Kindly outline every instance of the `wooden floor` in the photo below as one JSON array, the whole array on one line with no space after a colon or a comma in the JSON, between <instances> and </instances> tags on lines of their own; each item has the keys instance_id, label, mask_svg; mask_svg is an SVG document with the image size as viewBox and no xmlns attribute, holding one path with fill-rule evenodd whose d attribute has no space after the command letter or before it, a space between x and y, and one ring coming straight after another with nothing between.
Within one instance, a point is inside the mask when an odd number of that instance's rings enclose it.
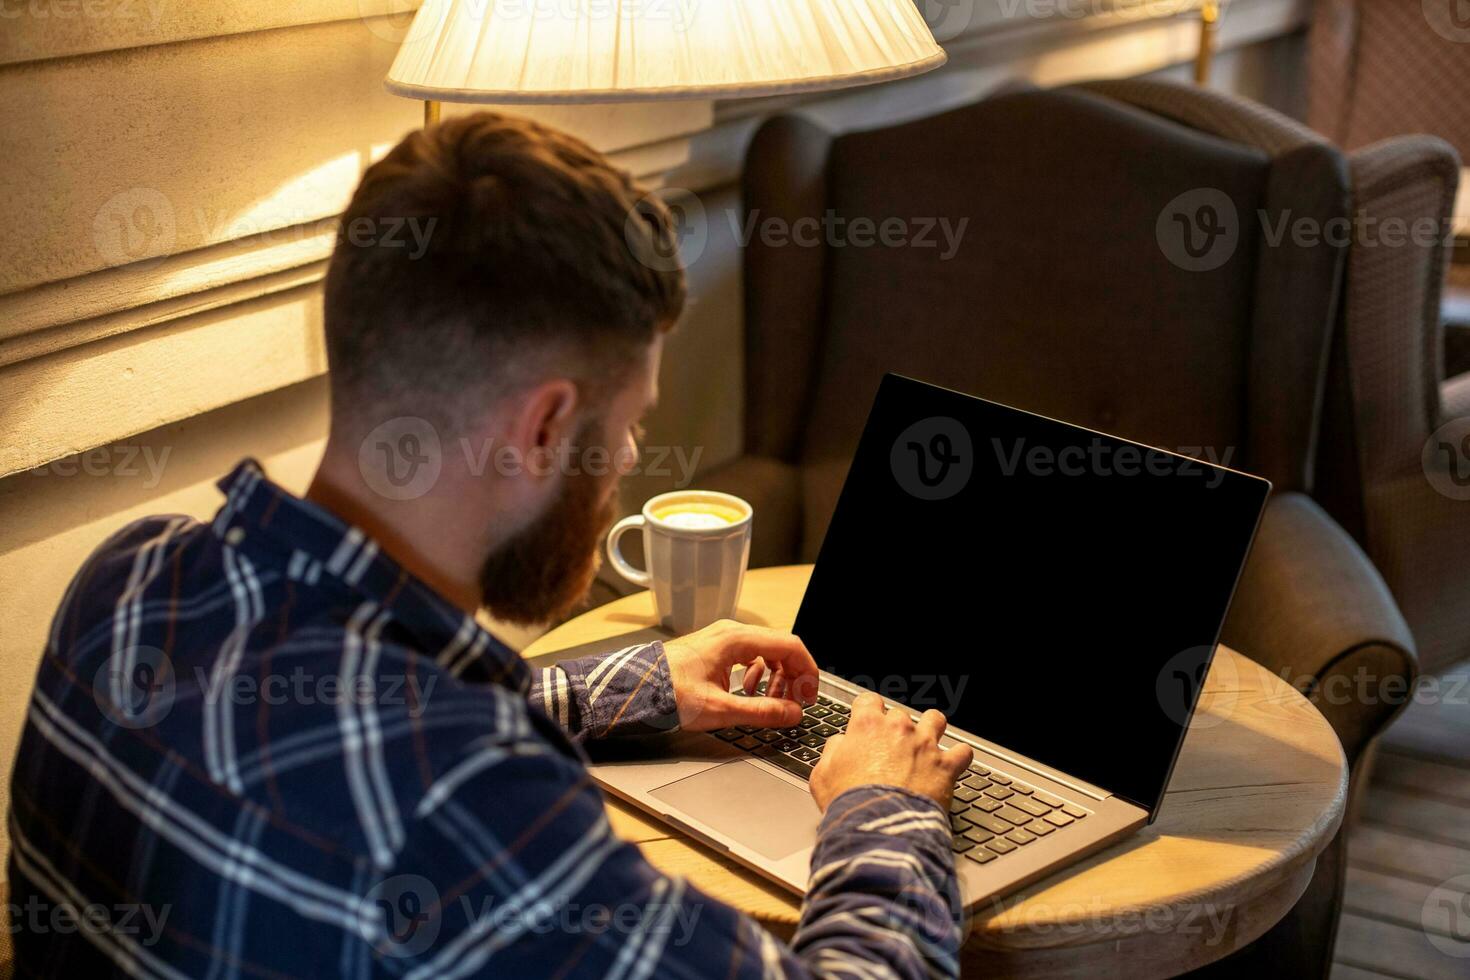
<instances>
[{"instance_id":1,"label":"wooden floor","mask_svg":"<svg viewBox=\"0 0 1470 980\"><path fill-rule=\"evenodd\" d=\"M1436 697L1411 706L1385 736L1361 820L1350 836L1347 891L1335 957L1333 980L1470 980L1470 663L1448 671L1440 680Z\"/></svg>"}]
</instances>

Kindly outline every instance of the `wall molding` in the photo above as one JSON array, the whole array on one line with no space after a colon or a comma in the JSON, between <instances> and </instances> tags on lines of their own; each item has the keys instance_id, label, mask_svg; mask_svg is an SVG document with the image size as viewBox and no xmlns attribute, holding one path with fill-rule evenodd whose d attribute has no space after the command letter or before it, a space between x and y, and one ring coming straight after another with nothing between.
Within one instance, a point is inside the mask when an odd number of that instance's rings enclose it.
<instances>
[{"instance_id":1,"label":"wall molding","mask_svg":"<svg viewBox=\"0 0 1470 980\"><path fill-rule=\"evenodd\" d=\"M338 220L332 218L314 221L174 255L90 273L0 297L0 364L12 363L18 358L6 356L6 341L110 314L117 314L232 285L242 284L327 259L331 254Z\"/></svg>"},{"instance_id":2,"label":"wall molding","mask_svg":"<svg viewBox=\"0 0 1470 980\"><path fill-rule=\"evenodd\" d=\"M0 449L0 475L18 472L321 375L325 370L319 287L314 284L244 301L135 332L115 335L88 345L85 359L46 356L0 369L0 426L8 435Z\"/></svg>"}]
</instances>

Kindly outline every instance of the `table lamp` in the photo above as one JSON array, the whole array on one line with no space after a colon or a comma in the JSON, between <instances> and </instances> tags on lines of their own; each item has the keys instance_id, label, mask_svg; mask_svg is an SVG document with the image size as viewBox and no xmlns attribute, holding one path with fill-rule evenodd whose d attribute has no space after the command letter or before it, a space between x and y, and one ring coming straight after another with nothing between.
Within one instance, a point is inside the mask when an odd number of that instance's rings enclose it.
<instances>
[{"instance_id":1,"label":"table lamp","mask_svg":"<svg viewBox=\"0 0 1470 980\"><path fill-rule=\"evenodd\" d=\"M385 83L391 93L425 101L425 125L437 121L442 101L501 104L622 102L752 97L848 87L912 76L940 66L947 59L912 0L426 0L411 24Z\"/></svg>"}]
</instances>

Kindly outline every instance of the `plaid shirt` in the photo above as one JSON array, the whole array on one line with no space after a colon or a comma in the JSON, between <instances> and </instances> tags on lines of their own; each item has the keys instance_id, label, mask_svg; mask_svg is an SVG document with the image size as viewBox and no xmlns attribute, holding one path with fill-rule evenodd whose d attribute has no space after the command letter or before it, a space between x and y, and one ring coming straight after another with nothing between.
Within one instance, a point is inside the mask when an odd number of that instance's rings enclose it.
<instances>
[{"instance_id":1,"label":"plaid shirt","mask_svg":"<svg viewBox=\"0 0 1470 980\"><path fill-rule=\"evenodd\" d=\"M9 903L20 975L54 977L618 977L954 975L959 937L947 816L932 802L895 789L864 787L841 795L822 820L805 911L792 945L780 945L753 921L655 869L610 831L601 795L585 772L579 739L671 729L676 708L661 643L538 671L386 556L359 530L274 486L248 461L221 483L227 502L209 526L181 516L152 518L130 525L101 547L74 579L53 622L13 774Z\"/></svg>"}]
</instances>

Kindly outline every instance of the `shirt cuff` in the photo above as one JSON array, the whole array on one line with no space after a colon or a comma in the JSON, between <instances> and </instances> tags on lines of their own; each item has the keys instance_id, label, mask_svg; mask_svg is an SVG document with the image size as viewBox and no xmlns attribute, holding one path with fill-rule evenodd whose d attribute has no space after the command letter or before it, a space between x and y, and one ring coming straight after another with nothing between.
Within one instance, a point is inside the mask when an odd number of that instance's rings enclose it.
<instances>
[{"instance_id":1,"label":"shirt cuff","mask_svg":"<svg viewBox=\"0 0 1470 980\"><path fill-rule=\"evenodd\" d=\"M868 849L907 845L914 849L929 881L940 892L957 891L953 850L954 831L950 829L950 816L932 799L898 786L871 785L849 789L831 802L817 830L817 846L810 854L814 880L818 869Z\"/></svg>"},{"instance_id":2,"label":"shirt cuff","mask_svg":"<svg viewBox=\"0 0 1470 980\"><path fill-rule=\"evenodd\" d=\"M830 803L819 827L817 848L813 858L814 868L825 845L832 841L857 835L876 835L888 838L899 838L953 869L953 859L951 850L952 834L948 814L932 798L895 786L874 784L848 789Z\"/></svg>"},{"instance_id":3,"label":"shirt cuff","mask_svg":"<svg viewBox=\"0 0 1470 980\"><path fill-rule=\"evenodd\" d=\"M673 732L678 729L678 715L671 677L662 642L632 646L604 656L565 661L544 670L538 686L544 709L576 738L598 738Z\"/></svg>"}]
</instances>

